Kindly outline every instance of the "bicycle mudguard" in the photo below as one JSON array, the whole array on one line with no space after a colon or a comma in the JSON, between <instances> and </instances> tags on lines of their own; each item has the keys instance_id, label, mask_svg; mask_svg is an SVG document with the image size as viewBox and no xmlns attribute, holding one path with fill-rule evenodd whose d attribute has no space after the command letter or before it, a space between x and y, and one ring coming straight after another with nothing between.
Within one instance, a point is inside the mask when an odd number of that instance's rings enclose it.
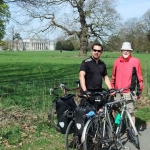
<instances>
[{"instance_id":1,"label":"bicycle mudguard","mask_svg":"<svg viewBox=\"0 0 150 150\"><path fill-rule=\"evenodd\" d=\"M89 124L92 120L92 118L90 118L86 123L83 129L83 130L81 138L81 143L84 143L85 141L85 137L87 129L87 128Z\"/></svg>"}]
</instances>

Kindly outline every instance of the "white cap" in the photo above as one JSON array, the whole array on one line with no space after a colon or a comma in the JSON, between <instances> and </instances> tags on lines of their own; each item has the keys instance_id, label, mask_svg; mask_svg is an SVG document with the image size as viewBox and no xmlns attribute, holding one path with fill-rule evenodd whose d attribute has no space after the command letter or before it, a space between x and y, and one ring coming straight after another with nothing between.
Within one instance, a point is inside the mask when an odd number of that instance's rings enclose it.
<instances>
[{"instance_id":1,"label":"white cap","mask_svg":"<svg viewBox=\"0 0 150 150\"><path fill-rule=\"evenodd\" d=\"M121 50L132 50L130 51L134 50L131 48L131 44L128 42L124 42L122 45Z\"/></svg>"}]
</instances>

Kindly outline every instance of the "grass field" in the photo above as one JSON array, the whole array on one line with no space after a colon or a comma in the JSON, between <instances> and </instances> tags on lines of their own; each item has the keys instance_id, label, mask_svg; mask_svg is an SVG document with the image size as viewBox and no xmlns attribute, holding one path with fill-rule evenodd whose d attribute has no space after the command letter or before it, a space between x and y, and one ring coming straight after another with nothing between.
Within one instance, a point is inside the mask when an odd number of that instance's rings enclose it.
<instances>
[{"instance_id":1,"label":"grass field","mask_svg":"<svg viewBox=\"0 0 150 150\"><path fill-rule=\"evenodd\" d=\"M60 82L67 82L68 86L72 87L76 86L73 81L78 80L78 75L79 67L83 59L87 58L90 54L90 51L87 57L79 57L77 52L62 52L56 51L52 52L44 51L42 52L0 52L0 121L0 131L1 129L0 138L0 149L12 149L33 150L37 149L52 150L64 150L64 136L55 131L51 124L47 119L47 113L54 97L50 95L49 88L53 86L58 86ZM133 55L141 60L143 70L144 84L145 89L144 90L143 96L150 98L150 59L150 54L140 53L133 53ZM147 107L145 107L146 102L136 111L137 121L142 124L150 120L150 110L147 104ZM121 54L117 53L103 52L101 59L106 63L108 71L109 76L111 77L111 72L114 60Z\"/></svg>"},{"instance_id":2,"label":"grass field","mask_svg":"<svg viewBox=\"0 0 150 150\"><path fill-rule=\"evenodd\" d=\"M78 57L78 52L63 52L61 53L57 51L51 52L46 51L42 52L1 52L0 55L0 65L1 63L0 70L0 82L7 82L24 81L47 80L51 80L59 78L59 79L66 78L78 78L79 65L84 58L85 57ZM101 59L106 63L108 69L109 75L111 75L111 71L114 60L121 54L119 53L114 53L104 52L102 55ZM145 72L146 63L150 64L149 59L150 54L145 54L135 53L134 56L140 59L142 64L143 72ZM88 56L90 56L90 52L89 51Z\"/></svg>"}]
</instances>

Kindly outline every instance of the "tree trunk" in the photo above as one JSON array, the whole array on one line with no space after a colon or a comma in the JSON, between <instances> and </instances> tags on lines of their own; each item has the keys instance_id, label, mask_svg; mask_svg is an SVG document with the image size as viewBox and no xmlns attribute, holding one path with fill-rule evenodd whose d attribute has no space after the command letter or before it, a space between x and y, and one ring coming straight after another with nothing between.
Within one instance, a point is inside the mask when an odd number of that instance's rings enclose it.
<instances>
[{"instance_id":1,"label":"tree trunk","mask_svg":"<svg viewBox=\"0 0 150 150\"><path fill-rule=\"evenodd\" d=\"M87 55L88 45L88 29L86 26L80 29L82 30L81 33L79 40L80 38L80 47L79 56L86 56Z\"/></svg>"}]
</instances>

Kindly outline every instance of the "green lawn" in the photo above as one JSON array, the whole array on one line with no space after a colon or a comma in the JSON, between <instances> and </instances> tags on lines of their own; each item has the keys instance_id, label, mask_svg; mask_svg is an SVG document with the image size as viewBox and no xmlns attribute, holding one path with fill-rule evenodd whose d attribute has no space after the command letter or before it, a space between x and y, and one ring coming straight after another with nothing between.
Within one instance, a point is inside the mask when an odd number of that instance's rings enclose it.
<instances>
[{"instance_id":1,"label":"green lawn","mask_svg":"<svg viewBox=\"0 0 150 150\"><path fill-rule=\"evenodd\" d=\"M22 51L24 52L0 52L0 82L4 82L8 81L12 82L13 81L25 81L29 80L30 81L42 79L48 79L48 80L56 78L68 78L66 77L72 78L70 77L78 78L78 76L79 66L82 60L86 58L87 57L78 57L78 52L66 52L66 51L61 53L57 51L53 51L47 52L49 51L39 52L26 52ZM110 77L112 67L114 60L120 55L119 51L118 53L103 52L101 59L106 63L108 69L109 75ZM143 70L144 72L145 70L145 66L147 62L149 59L149 54L139 54L135 53L133 55L140 59L142 64ZM90 56L90 52L88 52L88 56Z\"/></svg>"},{"instance_id":2,"label":"green lawn","mask_svg":"<svg viewBox=\"0 0 150 150\"><path fill-rule=\"evenodd\" d=\"M55 130L47 119L47 113L54 97L49 92L49 88L54 86L58 86L60 82L66 82L69 87L75 87L74 81L78 79L78 74L80 65L83 59L84 59L91 55L89 51L87 57L79 57L77 52L65 52L54 51L50 52L46 51L40 52L28 52L24 51L22 52L0 52L0 118L8 118L0 122L0 149L4 150L9 149L17 149L19 148L23 150L31 149L34 150L38 149L51 150L65 150L64 143L64 136L57 132ZM150 77L150 54L140 53L133 53L133 55L141 60L143 70L144 84L145 89L144 94L145 96L149 97ZM108 52L103 52L101 59L106 63L108 69L108 73L111 78L111 72L114 60L121 54L118 52L114 53ZM150 109L144 106L144 107L137 110L136 114L138 123L144 123L150 121L149 117L150 115ZM15 117L19 115L23 117L16 119Z\"/></svg>"}]
</instances>

